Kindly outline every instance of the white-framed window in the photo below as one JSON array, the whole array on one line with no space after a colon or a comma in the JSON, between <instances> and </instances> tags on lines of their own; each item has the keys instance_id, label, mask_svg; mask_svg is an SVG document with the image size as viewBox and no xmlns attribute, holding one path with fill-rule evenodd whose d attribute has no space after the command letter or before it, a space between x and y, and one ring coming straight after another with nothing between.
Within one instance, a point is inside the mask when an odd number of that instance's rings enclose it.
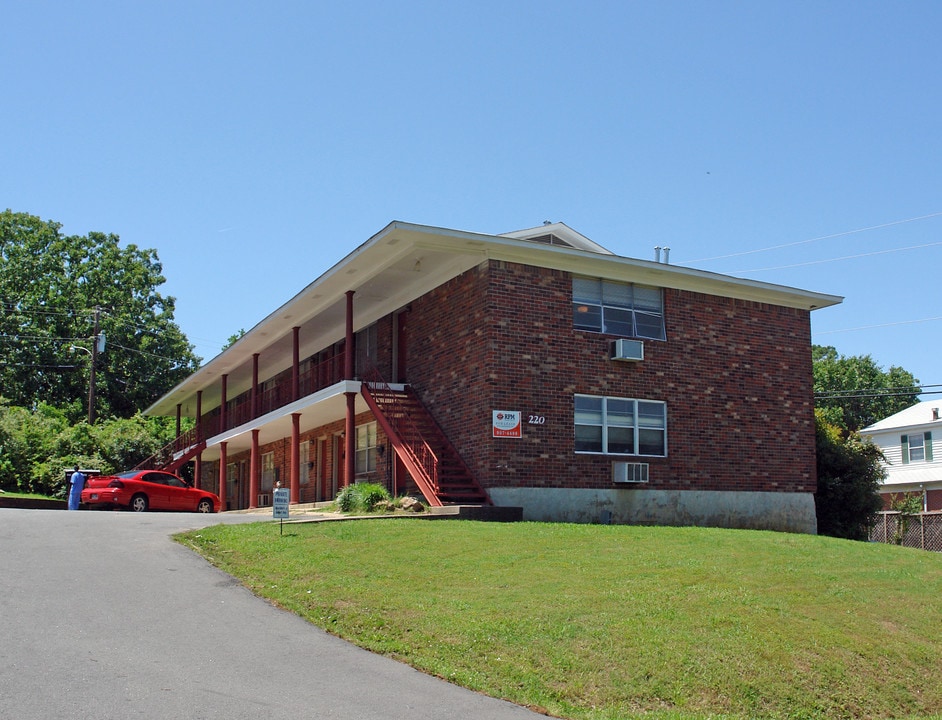
<instances>
[{"instance_id":1,"label":"white-framed window","mask_svg":"<svg viewBox=\"0 0 942 720\"><path fill-rule=\"evenodd\" d=\"M356 427L356 474L359 475L376 471L377 446L377 426L376 422L372 422Z\"/></svg>"},{"instance_id":2,"label":"white-framed window","mask_svg":"<svg viewBox=\"0 0 942 720\"><path fill-rule=\"evenodd\" d=\"M274 453L271 452L262 454L261 459L261 475L260 482L262 491L271 491L275 480L276 470L275 466Z\"/></svg>"},{"instance_id":3,"label":"white-framed window","mask_svg":"<svg viewBox=\"0 0 942 720\"><path fill-rule=\"evenodd\" d=\"M933 462L932 433L927 431L923 433L914 433L901 436L901 451L903 464L907 464L911 462Z\"/></svg>"},{"instance_id":4,"label":"white-framed window","mask_svg":"<svg viewBox=\"0 0 942 720\"><path fill-rule=\"evenodd\" d=\"M660 401L598 396L576 395L574 400L575 408L575 452L626 455L667 456L666 403Z\"/></svg>"},{"instance_id":5,"label":"white-framed window","mask_svg":"<svg viewBox=\"0 0 942 720\"><path fill-rule=\"evenodd\" d=\"M573 277L573 321L576 329L622 336L664 340L666 336L664 327L663 294L660 288L593 278Z\"/></svg>"}]
</instances>

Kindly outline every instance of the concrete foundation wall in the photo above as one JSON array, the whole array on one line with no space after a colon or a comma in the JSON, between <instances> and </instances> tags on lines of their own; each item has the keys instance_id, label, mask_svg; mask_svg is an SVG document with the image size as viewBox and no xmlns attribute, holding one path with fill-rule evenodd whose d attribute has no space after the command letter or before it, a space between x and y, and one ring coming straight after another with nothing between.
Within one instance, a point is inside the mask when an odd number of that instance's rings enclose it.
<instances>
[{"instance_id":1,"label":"concrete foundation wall","mask_svg":"<svg viewBox=\"0 0 942 720\"><path fill-rule=\"evenodd\" d=\"M817 528L814 499L811 493L788 493L733 491L685 491L632 488L595 489L534 488L495 487L488 490L495 505L523 507L523 520L538 521L715 527L768 530L816 534Z\"/></svg>"}]
</instances>

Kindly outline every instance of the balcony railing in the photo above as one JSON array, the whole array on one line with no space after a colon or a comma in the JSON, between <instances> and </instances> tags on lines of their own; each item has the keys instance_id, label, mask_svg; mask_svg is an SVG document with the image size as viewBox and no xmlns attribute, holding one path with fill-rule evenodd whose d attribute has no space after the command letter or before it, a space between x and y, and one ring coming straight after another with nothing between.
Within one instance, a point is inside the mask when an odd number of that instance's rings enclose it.
<instances>
[{"instance_id":1,"label":"balcony railing","mask_svg":"<svg viewBox=\"0 0 942 720\"><path fill-rule=\"evenodd\" d=\"M158 453L139 464L138 467L163 467L177 455L213 436L244 424L287 405L295 400L331 386L344 380L344 355L342 352L329 359L310 367L299 375L298 397L294 397L292 376L288 374L258 394L257 409L253 410L251 391L246 392L227 404L224 421L219 411L201 418L199 425L182 433Z\"/></svg>"},{"instance_id":2,"label":"balcony railing","mask_svg":"<svg viewBox=\"0 0 942 720\"><path fill-rule=\"evenodd\" d=\"M201 439L206 438L244 424L287 405L302 397L306 396L340 382L344 379L344 357L342 352L318 364L309 366L299 377L298 397L294 396L292 377L288 374L264 390L260 388L257 400L257 410L253 413L251 392L244 393L227 405L224 426L220 421L221 416L217 414L203 419L202 427L204 432Z\"/></svg>"}]
</instances>

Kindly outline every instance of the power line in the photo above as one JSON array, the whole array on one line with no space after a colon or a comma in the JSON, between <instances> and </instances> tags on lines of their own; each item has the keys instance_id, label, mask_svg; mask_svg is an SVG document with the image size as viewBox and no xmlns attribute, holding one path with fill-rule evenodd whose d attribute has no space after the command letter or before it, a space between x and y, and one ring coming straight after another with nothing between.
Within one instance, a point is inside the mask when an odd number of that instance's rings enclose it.
<instances>
[{"instance_id":1,"label":"power line","mask_svg":"<svg viewBox=\"0 0 942 720\"><path fill-rule=\"evenodd\" d=\"M860 394L850 394L844 395L840 394L832 395L823 395L815 394L815 400L831 400L854 399L888 398L895 397L911 397L919 395L923 395L942 394L942 390L930 391L917 391L890 393Z\"/></svg>"},{"instance_id":2,"label":"power line","mask_svg":"<svg viewBox=\"0 0 942 720\"><path fill-rule=\"evenodd\" d=\"M80 316L93 313L94 309L83 309L79 310L72 308L67 308L62 311L58 311L43 309L31 309L20 306L20 303L4 300L2 304L5 310L23 315L59 316L70 317Z\"/></svg>"},{"instance_id":3,"label":"power line","mask_svg":"<svg viewBox=\"0 0 942 720\"><path fill-rule=\"evenodd\" d=\"M916 324L926 322L937 321L942 320L942 316L933 317L913 320L906 320L889 323L877 324L852 328L839 329L823 331L815 331L813 335L822 335L846 332L875 329L897 326L907 324Z\"/></svg>"},{"instance_id":4,"label":"power line","mask_svg":"<svg viewBox=\"0 0 942 720\"><path fill-rule=\"evenodd\" d=\"M787 248L810 243L859 233L932 218L942 216L942 211L916 217L894 221L890 222L822 236L805 240L758 249L690 261L676 264L689 265L696 263L713 261Z\"/></svg>"},{"instance_id":5,"label":"power line","mask_svg":"<svg viewBox=\"0 0 942 720\"><path fill-rule=\"evenodd\" d=\"M0 340L23 341L29 341L34 342L38 341L57 342L81 342L91 340L89 336L65 338L59 337L45 336L12 335L4 334L0 334Z\"/></svg>"},{"instance_id":6,"label":"power line","mask_svg":"<svg viewBox=\"0 0 942 720\"><path fill-rule=\"evenodd\" d=\"M824 394L832 392L837 393L866 392L889 392L913 390L917 390L921 388L937 387L942 388L942 384L917 384L915 385L894 386L882 387L871 387L844 389L830 390L821 391L819 394Z\"/></svg>"},{"instance_id":7,"label":"power line","mask_svg":"<svg viewBox=\"0 0 942 720\"><path fill-rule=\"evenodd\" d=\"M0 361L0 366L7 367L21 367L39 369L46 369L69 370L76 369L80 366L74 365L50 365L40 364L14 363L4 362Z\"/></svg>"},{"instance_id":8,"label":"power line","mask_svg":"<svg viewBox=\"0 0 942 720\"><path fill-rule=\"evenodd\" d=\"M34 342L41 341L61 343L69 343L86 342L92 339L91 337L63 338L56 337L34 336L4 335L0 333L0 341L4 340L17 341L27 341ZM146 351L121 345L111 340L108 347L116 347L127 351L154 358L174 363L178 363L180 359L160 355Z\"/></svg>"},{"instance_id":9,"label":"power line","mask_svg":"<svg viewBox=\"0 0 942 720\"><path fill-rule=\"evenodd\" d=\"M942 241L938 242L930 243L919 245L871 252L834 258L824 259L771 267L735 270L730 273L748 273L787 269L791 269L795 268L840 261L874 256L938 246L942 245Z\"/></svg>"}]
</instances>

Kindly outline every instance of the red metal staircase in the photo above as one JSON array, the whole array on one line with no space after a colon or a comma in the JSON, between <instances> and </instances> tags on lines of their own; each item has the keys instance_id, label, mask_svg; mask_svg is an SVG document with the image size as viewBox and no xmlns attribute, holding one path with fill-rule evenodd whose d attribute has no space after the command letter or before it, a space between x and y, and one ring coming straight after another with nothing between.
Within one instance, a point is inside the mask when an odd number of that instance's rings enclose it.
<instances>
[{"instance_id":1,"label":"red metal staircase","mask_svg":"<svg viewBox=\"0 0 942 720\"><path fill-rule=\"evenodd\" d=\"M177 437L156 453L135 466L133 470L152 469L164 470L168 472L177 473L180 468L199 453L206 449L206 441L198 438L198 430L194 428Z\"/></svg>"},{"instance_id":2,"label":"red metal staircase","mask_svg":"<svg viewBox=\"0 0 942 720\"><path fill-rule=\"evenodd\" d=\"M437 506L462 504L475 505L493 505L487 493L477 482L471 472L434 419L409 386L402 390L393 389L382 381L362 383L361 393L387 436L395 451L430 505Z\"/></svg>"}]
</instances>

